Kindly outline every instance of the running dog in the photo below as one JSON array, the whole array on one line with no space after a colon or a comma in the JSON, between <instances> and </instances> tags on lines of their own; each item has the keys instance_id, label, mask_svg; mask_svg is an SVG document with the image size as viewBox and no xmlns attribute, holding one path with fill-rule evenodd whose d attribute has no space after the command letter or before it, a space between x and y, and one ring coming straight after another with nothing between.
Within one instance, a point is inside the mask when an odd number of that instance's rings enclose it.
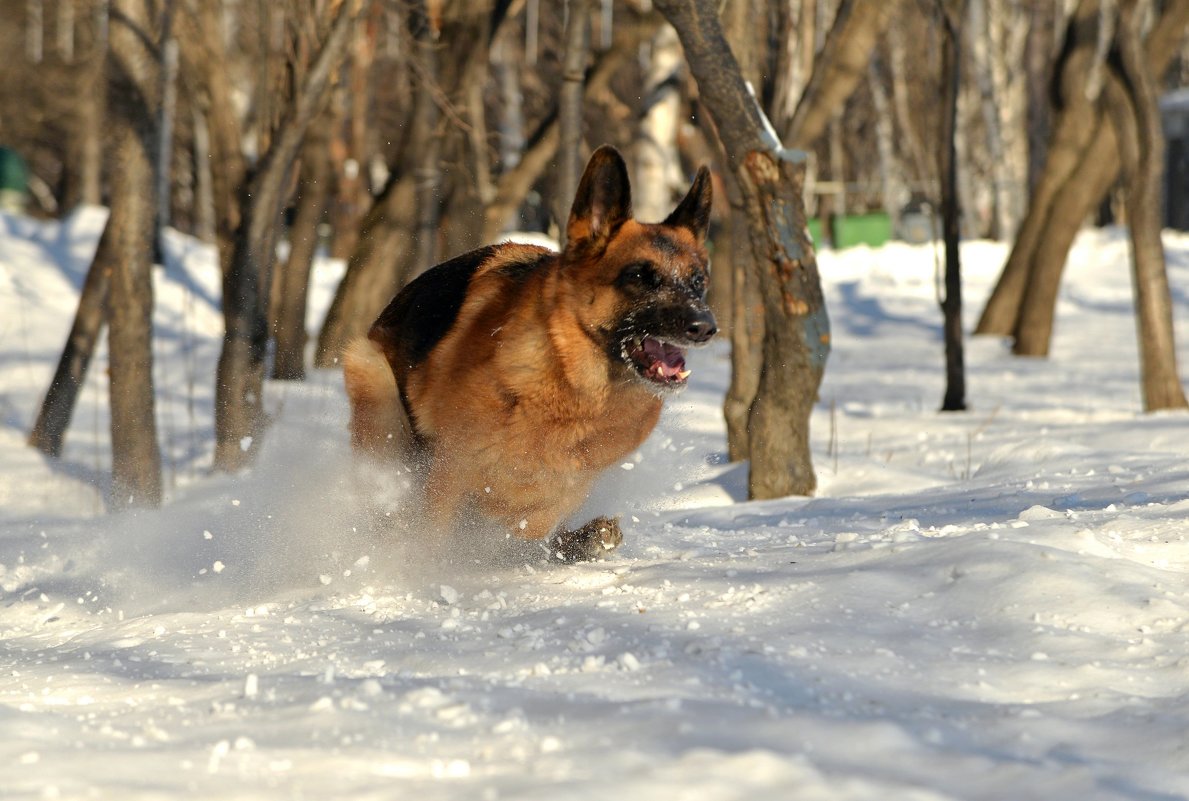
<instances>
[{"instance_id":1,"label":"running dog","mask_svg":"<svg viewBox=\"0 0 1189 801\"><path fill-rule=\"evenodd\" d=\"M687 195L661 224L646 224L633 220L628 173L621 155L611 146L595 150L580 181L566 228L566 245L561 252L514 242L483 247L431 268L398 292L365 336L350 344L344 356L345 382L352 409L350 431L355 450L413 466L423 480L425 509L431 523L445 532L474 513L495 521L519 538L548 541L552 554L563 560L597 559L617 547L623 538L617 518L600 517L572 530L562 524L582 504L599 474L640 446L656 425L664 398L687 384L686 349L706 344L716 332L716 322L706 302L708 259L704 245L710 216L711 182L707 167L700 168Z\"/></svg>"}]
</instances>

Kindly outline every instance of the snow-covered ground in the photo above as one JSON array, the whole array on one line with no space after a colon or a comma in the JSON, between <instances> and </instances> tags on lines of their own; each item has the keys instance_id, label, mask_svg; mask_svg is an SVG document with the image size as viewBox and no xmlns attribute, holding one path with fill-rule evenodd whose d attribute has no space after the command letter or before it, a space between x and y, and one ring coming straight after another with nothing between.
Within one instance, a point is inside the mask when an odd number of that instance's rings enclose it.
<instances>
[{"instance_id":1,"label":"snow-covered ground","mask_svg":"<svg viewBox=\"0 0 1189 801\"><path fill-rule=\"evenodd\" d=\"M938 415L943 383L933 248L896 245L819 256L836 336L813 432L820 489L817 498L746 503L744 467L726 464L719 407L728 368L724 346L699 353L690 390L670 405L654 438L599 488L589 510L622 512L628 535L623 550L604 564L542 565L531 552L501 555L496 543L460 543L448 556L425 557L414 520L378 537L366 524L346 445L344 397L335 373L315 373L306 384L269 386L270 431L258 466L242 477L210 475L212 376L219 343L218 282L208 251L177 235L158 283L156 369L168 503L158 512L109 515L102 510L108 459L105 354L92 367L61 461L49 462L22 444L67 332L81 280L104 217L92 209L59 226L0 216L0 798L154 799L872 799L1182 799L1189 788L1189 414L1141 415L1126 243L1119 231L1083 233L1070 262L1050 360L1015 360L1000 341L969 342L969 413ZM970 322L1006 256L1003 245L971 241L963 249ZM1189 370L1189 237L1166 234L1182 361ZM311 327L319 320L342 265L319 264Z\"/></svg>"}]
</instances>

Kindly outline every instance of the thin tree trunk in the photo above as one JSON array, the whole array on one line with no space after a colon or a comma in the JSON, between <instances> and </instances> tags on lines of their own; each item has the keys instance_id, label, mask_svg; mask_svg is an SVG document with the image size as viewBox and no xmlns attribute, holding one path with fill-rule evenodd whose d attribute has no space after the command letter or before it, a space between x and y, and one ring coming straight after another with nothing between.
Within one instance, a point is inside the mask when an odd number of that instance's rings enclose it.
<instances>
[{"instance_id":1,"label":"thin tree trunk","mask_svg":"<svg viewBox=\"0 0 1189 801\"><path fill-rule=\"evenodd\" d=\"M159 124L157 129L158 141L156 151L155 180L156 215L155 226L158 232L171 224L172 206L171 202L173 139L176 110L179 45L174 33L173 24L174 12L172 3L167 3L163 8L160 82L160 107L158 113Z\"/></svg>"},{"instance_id":2,"label":"thin tree trunk","mask_svg":"<svg viewBox=\"0 0 1189 801\"><path fill-rule=\"evenodd\" d=\"M1043 236L1035 248L1017 313L1012 352L1016 355L1041 357L1049 355L1056 305L1061 279L1070 249L1079 230L1118 176L1119 162L1117 139L1111 126L1100 121L1094 140L1083 156L1074 172L1058 191L1053 200Z\"/></svg>"},{"instance_id":3,"label":"thin tree trunk","mask_svg":"<svg viewBox=\"0 0 1189 801\"><path fill-rule=\"evenodd\" d=\"M634 148L633 205L635 216L644 221L655 222L664 219L671 209L674 177L682 175L676 146L681 113L680 85L682 58L676 32L668 25L664 25L652 39L644 89L643 114L637 127Z\"/></svg>"},{"instance_id":4,"label":"thin tree trunk","mask_svg":"<svg viewBox=\"0 0 1189 801\"><path fill-rule=\"evenodd\" d=\"M328 204L333 176L327 150L329 139L329 125L335 118L330 116L312 126L303 149L296 213L289 234L289 254L285 263L278 271L278 289L274 319L275 349L272 378L278 380L305 380L304 352L307 339L306 319L309 279L318 243L318 229Z\"/></svg>"},{"instance_id":5,"label":"thin tree trunk","mask_svg":"<svg viewBox=\"0 0 1189 801\"><path fill-rule=\"evenodd\" d=\"M345 101L348 124L344 132L341 128L333 135L340 140L330 147L336 153L335 168L337 179L334 189L334 200L331 204L332 255L336 258L347 258L356 246L362 216L370 199L368 195L367 166L371 157L368 138L369 128L369 110L376 98L369 77L372 73L377 46L375 25L370 22L352 44L348 74L349 87ZM377 3L373 5L373 16L383 11L383 4Z\"/></svg>"},{"instance_id":6,"label":"thin tree trunk","mask_svg":"<svg viewBox=\"0 0 1189 801\"><path fill-rule=\"evenodd\" d=\"M898 5L898 0L841 0L832 27L797 108L783 132L783 140L791 146L806 147L816 141L843 109L847 100L864 77L879 36L883 33Z\"/></svg>"},{"instance_id":7,"label":"thin tree trunk","mask_svg":"<svg viewBox=\"0 0 1189 801\"><path fill-rule=\"evenodd\" d=\"M92 17L93 33L91 46L82 75L82 85L78 94L78 107L79 121L76 129L78 140L76 195L68 199L66 206L71 207L76 204L98 205L102 204L103 152L103 125L106 90L103 65L105 61L108 42L108 10L105 3L98 3Z\"/></svg>"},{"instance_id":8,"label":"thin tree trunk","mask_svg":"<svg viewBox=\"0 0 1189 801\"><path fill-rule=\"evenodd\" d=\"M416 192L416 170L425 150L410 136L397 160L400 168L393 171L386 185L362 219L357 246L348 259L347 270L337 290L320 331L315 356L315 367L330 367L336 364L347 342L365 332L379 312L392 296L413 274L418 204L414 200ZM461 14L446 21L452 26L448 32L444 23L442 39L456 45L479 32L480 37L498 28L507 10L506 2L483 5L477 12L475 5L457 8ZM461 62L444 60L440 64L439 97L453 97L471 71L474 60L486 49L471 41L460 49L468 55ZM475 25L475 16L481 12L485 17L482 25Z\"/></svg>"},{"instance_id":9,"label":"thin tree trunk","mask_svg":"<svg viewBox=\"0 0 1189 801\"><path fill-rule=\"evenodd\" d=\"M930 180L935 163L927 157L917 128L915 116L910 109L906 46L903 33L898 25L892 25L888 32L888 41L892 87L892 104L904 149L908 153L918 181L925 182Z\"/></svg>"},{"instance_id":10,"label":"thin tree trunk","mask_svg":"<svg viewBox=\"0 0 1189 801\"><path fill-rule=\"evenodd\" d=\"M724 399L723 410L727 433L728 457L731 462L747 460L750 455L749 418L759 388L763 365L764 327L764 302L760 287L760 278L751 250L748 211L733 177L729 181L730 218L729 222L731 247L728 265L732 272L731 295L732 312L731 343L731 381Z\"/></svg>"},{"instance_id":11,"label":"thin tree trunk","mask_svg":"<svg viewBox=\"0 0 1189 801\"><path fill-rule=\"evenodd\" d=\"M438 128L439 114L435 93L441 92L438 67L439 33L436 21L430 18L425 1L414 3L410 16L410 29L416 42L414 58L419 68L412 120L413 130L411 148L418 158L414 169L417 185L416 195L417 223L414 235L415 251L412 267L412 276L419 274L435 264L437 260L438 225L442 203L441 194L442 179L440 170L441 146Z\"/></svg>"},{"instance_id":12,"label":"thin tree trunk","mask_svg":"<svg viewBox=\"0 0 1189 801\"><path fill-rule=\"evenodd\" d=\"M938 7L942 28L942 56L941 65L943 94L942 103L941 149L939 163L939 174L941 178L941 205L946 264L945 269L945 294L941 302L944 318L946 385L941 411L965 411L965 377L962 320L961 278L959 242L961 213L958 189L957 133L958 97L961 87L961 23L964 17L961 0L956 3L938 0Z\"/></svg>"},{"instance_id":13,"label":"thin tree trunk","mask_svg":"<svg viewBox=\"0 0 1189 801\"><path fill-rule=\"evenodd\" d=\"M505 166L505 170L495 182L495 195L485 206L482 242L491 242L508 228L531 188L555 159L560 139L558 116L555 109L542 122L531 136L512 167ZM654 17L644 17L629 23L620 22L616 28L612 48L597 54L584 82L584 101L606 89L619 67L630 57L634 57L639 45L654 33L658 24Z\"/></svg>"},{"instance_id":14,"label":"thin tree trunk","mask_svg":"<svg viewBox=\"0 0 1189 801\"><path fill-rule=\"evenodd\" d=\"M1049 104L1048 79L1051 53L1056 35L1053 10L1042 4L1030 4L1028 32L1025 45L1026 115L1028 158L1027 171L1027 190L1029 197L1034 194L1043 174L1052 115Z\"/></svg>"},{"instance_id":15,"label":"thin tree trunk","mask_svg":"<svg viewBox=\"0 0 1189 801\"><path fill-rule=\"evenodd\" d=\"M158 90L158 65L150 49L155 38L146 0L115 0L108 65L110 84L110 135L112 143L111 214L107 225L114 255L109 298L109 358L111 399L112 501L115 508L159 506L161 499L161 464L155 420L152 345L152 263L156 201L153 169Z\"/></svg>"},{"instance_id":16,"label":"thin tree trunk","mask_svg":"<svg viewBox=\"0 0 1189 801\"><path fill-rule=\"evenodd\" d=\"M319 51L276 130L270 146L246 190L241 223L236 234L233 254L223 281L224 340L216 374L215 421L215 468L232 472L247 465L258 450L265 423L263 408L263 380L267 333L267 291L275 255L279 218L292 167L311 120L319 113L328 96L332 73L343 61L360 8L352 2L343 2Z\"/></svg>"},{"instance_id":17,"label":"thin tree trunk","mask_svg":"<svg viewBox=\"0 0 1189 801\"><path fill-rule=\"evenodd\" d=\"M655 5L678 31L702 100L717 127L747 208L753 256L760 270L765 312L764 360L759 387L750 415L750 453L749 496L758 499L810 493L817 487L809 445L809 419L830 349L829 325L812 245L808 237L802 193L805 173L804 153L784 150L765 133L766 126L753 96L748 92L739 67L725 41L713 0L655 0Z\"/></svg>"},{"instance_id":18,"label":"thin tree trunk","mask_svg":"<svg viewBox=\"0 0 1189 801\"><path fill-rule=\"evenodd\" d=\"M363 334L383 307L403 284L408 273L414 251L413 228L416 218L414 201L416 184L411 174L394 175L363 219L356 248L349 257L345 274L337 290L320 331L314 362L316 367L326 368L337 365L343 349L350 340Z\"/></svg>"},{"instance_id":19,"label":"thin tree trunk","mask_svg":"<svg viewBox=\"0 0 1189 801\"><path fill-rule=\"evenodd\" d=\"M47 391L34 426L27 442L48 456L57 457L61 455L64 438L96 346L106 321L107 301L115 258L113 239L106 225L84 282L74 320L53 378Z\"/></svg>"},{"instance_id":20,"label":"thin tree trunk","mask_svg":"<svg viewBox=\"0 0 1189 801\"><path fill-rule=\"evenodd\" d=\"M993 207L990 236L994 239L1006 239L1012 232L1010 187L1007 172L1009 168L1006 158L1000 108L1006 99L998 96L994 78L992 62L995 57L990 50L991 34L989 26L988 0L970 0L967 5L972 57L972 64L977 87L979 107L985 130L992 187Z\"/></svg>"},{"instance_id":21,"label":"thin tree trunk","mask_svg":"<svg viewBox=\"0 0 1189 801\"><path fill-rule=\"evenodd\" d=\"M210 138L206 115L195 106L192 111L193 137L193 167L195 178L194 219L195 226L194 231L196 237L203 242L216 243L216 218L212 171L212 158Z\"/></svg>"},{"instance_id":22,"label":"thin tree trunk","mask_svg":"<svg viewBox=\"0 0 1189 801\"><path fill-rule=\"evenodd\" d=\"M728 223L730 248L726 260L731 273L731 293L732 325L730 329L731 357L731 379L723 404L723 413L726 426L729 461L743 461L750 457L749 418L758 391L763 368L764 308L760 285L760 275L752 246L747 206L737 179L732 172L725 179L730 211ZM725 35L745 80L756 86L761 81L763 70L758 52L759 38L755 30L756 15L761 11L756 0L740 0L726 8L722 22ZM719 152L724 163L730 162L727 153ZM716 133L708 132L714 138L719 139ZM783 33L792 35L791 28Z\"/></svg>"},{"instance_id":23,"label":"thin tree trunk","mask_svg":"<svg viewBox=\"0 0 1189 801\"><path fill-rule=\"evenodd\" d=\"M1141 29L1147 0L1124 0L1120 4L1120 22L1117 33L1119 60L1122 74L1118 93L1112 92L1108 98L1118 130L1128 180L1127 193L1127 213L1130 236L1141 371L1141 383L1145 411L1189 408L1178 374L1172 309L1161 234L1162 220L1161 205L1165 144L1162 131L1155 78L1144 55Z\"/></svg>"},{"instance_id":24,"label":"thin tree trunk","mask_svg":"<svg viewBox=\"0 0 1189 801\"><path fill-rule=\"evenodd\" d=\"M558 242L564 248L566 222L582 168L581 157L583 94L590 38L590 11L593 0L568 0L564 48L562 59L562 83L559 95L559 139L556 184L553 213L558 225Z\"/></svg>"},{"instance_id":25,"label":"thin tree trunk","mask_svg":"<svg viewBox=\"0 0 1189 801\"><path fill-rule=\"evenodd\" d=\"M868 82L875 114L875 133L878 158L881 202L891 221L893 230L899 230L900 220L900 210L908 199L910 194L904 182L904 171L897 160L895 144L895 121L888 95L880 69L880 59L877 55L872 58L868 72Z\"/></svg>"}]
</instances>

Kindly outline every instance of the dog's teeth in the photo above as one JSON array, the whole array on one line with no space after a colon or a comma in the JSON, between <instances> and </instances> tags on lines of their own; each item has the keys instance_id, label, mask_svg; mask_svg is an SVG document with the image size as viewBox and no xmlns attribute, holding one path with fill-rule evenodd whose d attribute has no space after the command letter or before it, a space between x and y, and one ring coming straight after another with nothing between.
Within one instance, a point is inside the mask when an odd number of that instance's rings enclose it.
<instances>
[{"instance_id":1,"label":"dog's teeth","mask_svg":"<svg viewBox=\"0 0 1189 801\"><path fill-rule=\"evenodd\" d=\"M676 373L676 377L681 380L686 380L691 373L691 371L687 369L688 370L681 370Z\"/></svg>"}]
</instances>

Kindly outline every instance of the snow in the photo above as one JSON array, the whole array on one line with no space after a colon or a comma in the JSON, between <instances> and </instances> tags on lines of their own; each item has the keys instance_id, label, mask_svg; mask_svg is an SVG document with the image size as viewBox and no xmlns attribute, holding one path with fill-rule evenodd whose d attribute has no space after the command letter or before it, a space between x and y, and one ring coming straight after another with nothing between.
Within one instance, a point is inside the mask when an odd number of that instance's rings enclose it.
<instances>
[{"instance_id":1,"label":"snow","mask_svg":"<svg viewBox=\"0 0 1189 801\"><path fill-rule=\"evenodd\" d=\"M1125 237L1117 230L1084 232L1077 241L1062 291L1051 359L1017 360L997 340L968 342L970 412L937 414L944 384L933 247L897 245L820 254L835 342L813 427L818 497L745 502L745 467L727 464L719 407L727 378L727 350L721 344L693 355L691 388L669 405L653 439L608 475L585 512L623 514L626 544L607 562L562 566L542 563L539 551L491 539L442 540L402 513L399 477L365 478L351 465L343 394L334 371L316 371L305 384L270 384L266 401L273 420L256 467L239 477L211 474L212 375L219 348L218 280L209 249L172 234L157 282L156 374L167 503L159 512L104 513L108 458L105 351L96 356L61 461L47 461L23 444L66 334L104 213L90 208L59 224L0 216L0 793L4 798L701 799L1175 799L1189 796L1189 439L1186 413L1141 414ZM1007 253L1000 243L964 244L968 321L978 311ZM1189 350L1189 236L1166 233L1181 355ZM318 263L310 329L319 321L343 265ZM370 503L392 514L378 532L364 508Z\"/></svg>"}]
</instances>

